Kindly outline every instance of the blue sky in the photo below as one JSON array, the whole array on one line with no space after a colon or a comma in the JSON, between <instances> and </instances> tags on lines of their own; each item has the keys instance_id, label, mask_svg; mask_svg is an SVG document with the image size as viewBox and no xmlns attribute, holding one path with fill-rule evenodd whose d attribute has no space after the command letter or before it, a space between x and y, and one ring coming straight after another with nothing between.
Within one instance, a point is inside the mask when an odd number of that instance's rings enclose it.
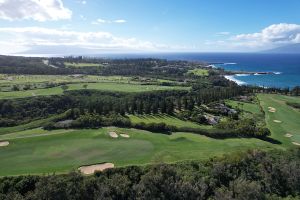
<instances>
[{"instance_id":1,"label":"blue sky","mask_svg":"<svg viewBox=\"0 0 300 200\"><path fill-rule=\"evenodd\" d=\"M130 52L185 51L202 52L213 51L217 52L224 51L256 51L294 43L300 43L300 0L210 0L103 0L0 0L0 53L5 54L21 52L42 53L47 53L63 51L70 51L70 53L91 52Z\"/></svg>"}]
</instances>

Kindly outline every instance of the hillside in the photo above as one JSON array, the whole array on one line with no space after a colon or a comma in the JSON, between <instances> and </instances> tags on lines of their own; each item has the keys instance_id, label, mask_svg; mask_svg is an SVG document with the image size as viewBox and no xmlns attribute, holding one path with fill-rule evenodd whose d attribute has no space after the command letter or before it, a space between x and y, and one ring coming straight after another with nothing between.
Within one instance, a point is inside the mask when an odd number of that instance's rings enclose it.
<instances>
[{"instance_id":1,"label":"hillside","mask_svg":"<svg viewBox=\"0 0 300 200\"><path fill-rule=\"evenodd\" d=\"M276 48L264 51L262 52L267 53L277 53L292 54L300 54L300 43L296 43L298 44L294 44L283 46Z\"/></svg>"}]
</instances>

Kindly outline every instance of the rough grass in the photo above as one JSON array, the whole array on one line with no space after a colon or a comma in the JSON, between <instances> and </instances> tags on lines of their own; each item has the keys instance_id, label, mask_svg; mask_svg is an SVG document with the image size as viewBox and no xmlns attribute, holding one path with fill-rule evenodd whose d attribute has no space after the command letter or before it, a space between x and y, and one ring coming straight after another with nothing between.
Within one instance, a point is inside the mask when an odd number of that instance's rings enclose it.
<instances>
[{"instance_id":1,"label":"rough grass","mask_svg":"<svg viewBox=\"0 0 300 200\"><path fill-rule=\"evenodd\" d=\"M194 70L189 70L188 72L189 74L193 74L197 76L208 76L209 75L208 70L204 69L192 69Z\"/></svg>"},{"instance_id":2,"label":"rough grass","mask_svg":"<svg viewBox=\"0 0 300 200\"><path fill-rule=\"evenodd\" d=\"M197 160L206 159L215 156L220 156L226 153L237 151L244 151L253 148L268 149L275 145L256 139L233 139L219 140L213 139L203 136L187 133L175 133L171 135L156 134L145 131L130 129L112 128L107 128L88 130L69 130L65 132L61 130L50 131L46 131L39 129L35 129L31 132L27 131L5 135L9 139L10 145L0 149L0 158L1 162L0 169L0 176L27 174L64 173L83 165L107 162L113 162L116 166L137 165L142 165L150 163L173 162L185 160ZM123 138L113 139L107 133L112 130L119 132L131 135L129 139ZM15 137L25 137L15 139Z\"/></svg>"}]
</instances>

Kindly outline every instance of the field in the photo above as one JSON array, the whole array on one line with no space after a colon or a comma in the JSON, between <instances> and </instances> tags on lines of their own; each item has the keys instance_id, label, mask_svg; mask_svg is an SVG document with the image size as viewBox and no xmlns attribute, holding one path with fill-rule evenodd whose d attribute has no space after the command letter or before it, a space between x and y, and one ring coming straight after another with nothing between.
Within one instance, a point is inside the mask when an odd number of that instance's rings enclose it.
<instances>
[{"instance_id":1,"label":"field","mask_svg":"<svg viewBox=\"0 0 300 200\"><path fill-rule=\"evenodd\" d=\"M295 142L300 144L300 114L299 110L293 108L287 105L286 106L286 102L296 102L300 103L300 97L292 97L279 95L275 95L259 94L258 96L261 102L261 106L262 106L266 114L266 121L268 126L272 133L272 137L282 142L286 145L292 145L291 142ZM272 107L276 109L276 112L270 112L268 107ZM293 137L286 137L288 133ZM274 120L279 120L275 123Z\"/></svg>"},{"instance_id":2,"label":"field","mask_svg":"<svg viewBox=\"0 0 300 200\"><path fill-rule=\"evenodd\" d=\"M78 68L83 67L100 67L104 66L102 64L94 63L76 63L64 62L64 65L67 67L74 67Z\"/></svg>"},{"instance_id":3,"label":"field","mask_svg":"<svg viewBox=\"0 0 300 200\"><path fill-rule=\"evenodd\" d=\"M238 102L240 101L227 100L229 101L226 101L227 104L232 106L232 107L236 109L237 108L238 108L247 112L250 113L258 115L261 115L262 113L261 109L258 103Z\"/></svg>"},{"instance_id":4,"label":"field","mask_svg":"<svg viewBox=\"0 0 300 200\"><path fill-rule=\"evenodd\" d=\"M173 86L148 85L132 84L124 83L108 82L104 82L102 83L86 83L68 84L68 90L77 90L84 89L84 85L87 85L87 89L93 89L106 91L127 92L141 92L145 91L164 90L186 90L190 89L189 87ZM22 98L26 97L37 96L44 95L42 96L53 95L59 95L63 94L63 89L59 86L57 87L50 88L44 89L39 89L22 91L4 92L0 92L0 99Z\"/></svg>"},{"instance_id":5,"label":"field","mask_svg":"<svg viewBox=\"0 0 300 200\"><path fill-rule=\"evenodd\" d=\"M241 151L253 148L260 148L267 149L272 147L272 144L256 139L235 139L219 140L213 139L203 136L187 133L175 133L171 135L156 134L145 131L131 129L111 128L113 127L94 130L66 130L46 131L39 129L34 129L31 131L18 132L0 136L2 140L9 139L10 146L0 148L0 158L1 162L0 169L0 176L10 175L31 174L37 174L57 172L61 173L76 169L82 165L106 162L113 162L116 166L137 165L141 165L149 163L172 162L194 159L199 160L236 151ZM119 133L126 133L130 135L130 138L121 138L113 139L107 134L109 130L113 130ZM18 136L23 138L12 139Z\"/></svg>"},{"instance_id":6,"label":"field","mask_svg":"<svg viewBox=\"0 0 300 200\"><path fill-rule=\"evenodd\" d=\"M188 72L189 74L193 74L197 76L208 76L209 75L208 70L204 69L192 69L194 70L189 70Z\"/></svg>"},{"instance_id":7,"label":"field","mask_svg":"<svg viewBox=\"0 0 300 200\"><path fill-rule=\"evenodd\" d=\"M92 75L80 76L60 75L14 75L0 74L0 85L7 84L15 84L42 83L49 82L58 83L62 83L69 82L67 83L74 82L121 82L128 83L128 81L131 81L132 77L116 76L96 76Z\"/></svg>"}]
</instances>

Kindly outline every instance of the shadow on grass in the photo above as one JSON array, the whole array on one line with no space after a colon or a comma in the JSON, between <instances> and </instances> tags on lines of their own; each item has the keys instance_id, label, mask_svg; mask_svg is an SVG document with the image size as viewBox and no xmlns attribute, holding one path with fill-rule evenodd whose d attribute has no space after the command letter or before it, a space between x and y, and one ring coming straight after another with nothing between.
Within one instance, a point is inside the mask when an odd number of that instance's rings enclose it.
<instances>
[{"instance_id":1,"label":"shadow on grass","mask_svg":"<svg viewBox=\"0 0 300 200\"><path fill-rule=\"evenodd\" d=\"M274 144L279 144L277 145L282 144L282 142L273 138L267 137L265 138L261 138L261 140Z\"/></svg>"}]
</instances>

